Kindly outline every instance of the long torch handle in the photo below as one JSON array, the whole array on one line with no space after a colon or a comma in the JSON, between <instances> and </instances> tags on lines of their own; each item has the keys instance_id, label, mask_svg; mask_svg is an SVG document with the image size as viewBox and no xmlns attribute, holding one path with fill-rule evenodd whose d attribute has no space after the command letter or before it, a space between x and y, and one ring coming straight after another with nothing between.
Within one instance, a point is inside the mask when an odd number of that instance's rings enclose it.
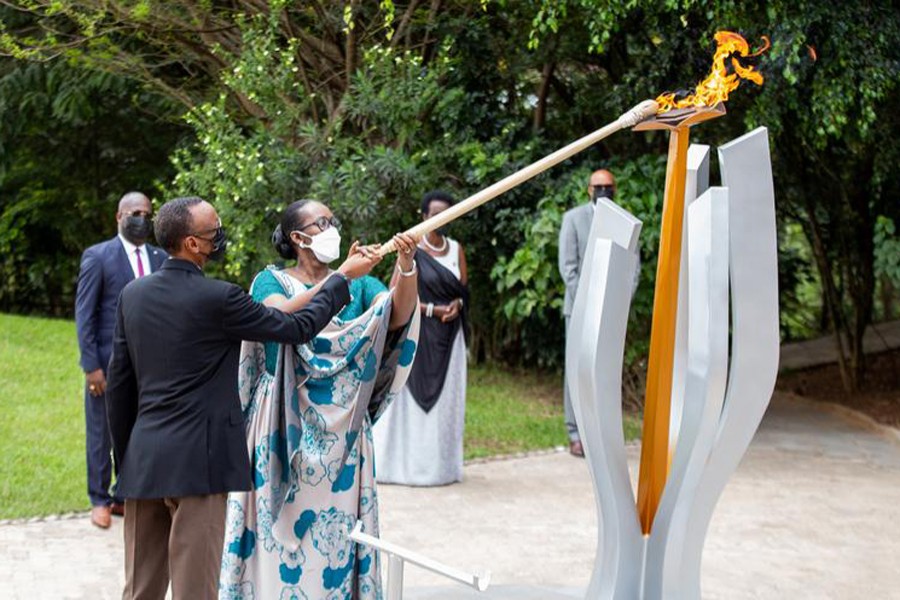
<instances>
[{"instance_id":1,"label":"long torch handle","mask_svg":"<svg viewBox=\"0 0 900 600\"><path fill-rule=\"evenodd\" d=\"M415 237L421 237L467 213L505 192L534 177L553 166L580 152L621 129L632 127L639 122L657 113L658 105L654 100L645 100L624 113L615 121L591 133L514 173L430 218L407 230L406 233ZM383 256L396 250L393 239L379 247L378 254Z\"/></svg>"}]
</instances>

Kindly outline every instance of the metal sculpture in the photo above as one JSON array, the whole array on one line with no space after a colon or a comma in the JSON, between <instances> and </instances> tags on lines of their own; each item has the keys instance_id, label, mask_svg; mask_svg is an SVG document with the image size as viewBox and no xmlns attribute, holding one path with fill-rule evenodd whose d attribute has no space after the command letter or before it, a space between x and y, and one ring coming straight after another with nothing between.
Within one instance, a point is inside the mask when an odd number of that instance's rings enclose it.
<instances>
[{"instance_id":1,"label":"metal sculpture","mask_svg":"<svg viewBox=\"0 0 900 600\"><path fill-rule=\"evenodd\" d=\"M677 437L669 435L668 404L665 425L656 424L655 435L663 440L666 452L654 459L666 461L658 504L650 515L651 529L644 532L628 474L621 423L621 370L625 331L640 221L609 202L598 203L573 314L573 335L567 343L567 367L575 409L596 493L599 526L598 553L586 598L699 598L702 549L711 516L722 490L747 449L771 397L777 371L779 337L774 192L766 128L760 128L718 149L724 185L704 191L708 177L707 148L695 146L690 153L690 185L679 199L686 213L686 249L671 252L680 265L675 277L688 284L681 294L670 292L681 301L669 311L680 329L660 351L673 352L669 396L659 402L679 402ZM669 469L669 445L674 451Z\"/></svg>"}]
</instances>

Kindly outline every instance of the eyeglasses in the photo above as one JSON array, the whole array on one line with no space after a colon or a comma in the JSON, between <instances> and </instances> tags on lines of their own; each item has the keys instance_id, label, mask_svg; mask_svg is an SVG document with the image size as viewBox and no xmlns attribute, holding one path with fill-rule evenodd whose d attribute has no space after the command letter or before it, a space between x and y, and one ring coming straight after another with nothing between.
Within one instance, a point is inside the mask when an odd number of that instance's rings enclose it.
<instances>
[{"instance_id":1,"label":"eyeglasses","mask_svg":"<svg viewBox=\"0 0 900 600\"><path fill-rule=\"evenodd\" d=\"M318 227L321 232L333 227L340 232L341 227L341 221L335 216L330 217L321 216L306 225L300 227L295 231L303 231L314 225Z\"/></svg>"},{"instance_id":2,"label":"eyeglasses","mask_svg":"<svg viewBox=\"0 0 900 600\"><path fill-rule=\"evenodd\" d=\"M188 234L188 235L202 239L206 241L211 241L215 239L215 235L222 229L222 225L220 223L217 227L208 229L193 233ZM207 234L210 233L214 233L213 238L209 239L203 236L202 234Z\"/></svg>"},{"instance_id":3,"label":"eyeglasses","mask_svg":"<svg viewBox=\"0 0 900 600\"><path fill-rule=\"evenodd\" d=\"M135 211L125 212L122 214L127 217L137 217L141 216L150 218L152 215L152 211L134 210Z\"/></svg>"}]
</instances>

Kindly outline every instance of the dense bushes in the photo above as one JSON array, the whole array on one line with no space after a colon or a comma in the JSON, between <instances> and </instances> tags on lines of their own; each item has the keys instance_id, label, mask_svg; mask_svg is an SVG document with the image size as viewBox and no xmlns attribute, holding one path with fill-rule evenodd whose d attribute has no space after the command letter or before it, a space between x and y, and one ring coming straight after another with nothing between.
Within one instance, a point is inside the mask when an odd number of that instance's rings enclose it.
<instances>
[{"instance_id":1,"label":"dense bushes","mask_svg":"<svg viewBox=\"0 0 900 600\"><path fill-rule=\"evenodd\" d=\"M320 3L317 10L289 2L124 3L37 0L21 10L0 7L0 81L2 169L0 173L0 310L62 314L69 309L78 253L86 245L111 234L112 203L125 190L157 188L157 199L193 192L215 201L234 242L221 275L246 285L255 271L276 258L267 241L281 207L302 196L326 200L348 225L347 236L377 242L417 221L421 193L440 186L463 198L614 118L637 101L670 88L691 86L709 67L712 32L725 27L741 30L753 44L766 33L773 47L760 61L766 84L738 90L728 105L729 116L697 129L696 141L718 145L760 124L770 127L778 201L783 333L793 339L835 328L843 338L845 382L852 389L864 371L860 334L872 319L894 315L898 282L895 223L900 219L898 112L892 108L898 85L900 17L887 1L856 5L784 2L699 4L692 0L617 3L582 0ZM632 311L628 363L639 367L647 345L666 145L665 135L623 132L454 223L452 233L467 245L473 289L474 352L477 358L558 367L562 352L561 284L556 269L556 233L562 211L584 200L587 173L600 165L613 169L620 181L619 200L643 221L641 282Z\"/></svg>"}]
</instances>

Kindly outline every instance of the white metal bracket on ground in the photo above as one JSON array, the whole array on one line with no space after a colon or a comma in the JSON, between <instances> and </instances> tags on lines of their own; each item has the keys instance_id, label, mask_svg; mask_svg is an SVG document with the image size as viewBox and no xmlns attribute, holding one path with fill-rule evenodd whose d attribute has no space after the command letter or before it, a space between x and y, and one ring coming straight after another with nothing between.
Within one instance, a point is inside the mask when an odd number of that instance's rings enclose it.
<instances>
[{"instance_id":1,"label":"white metal bracket on ground","mask_svg":"<svg viewBox=\"0 0 900 600\"><path fill-rule=\"evenodd\" d=\"M480 592L487 590L490 582L491 575L490 571L480 571L473 574L451 567L412 551L362 532L362 522L358 521L350 536L353 541L372 548L381 553L386 560L388 566L387 583L385 593L386 600L402 600L403 588L403 575L405 562L411 563L432 572L471 587Z\"/></svg>"}]
</instances>

